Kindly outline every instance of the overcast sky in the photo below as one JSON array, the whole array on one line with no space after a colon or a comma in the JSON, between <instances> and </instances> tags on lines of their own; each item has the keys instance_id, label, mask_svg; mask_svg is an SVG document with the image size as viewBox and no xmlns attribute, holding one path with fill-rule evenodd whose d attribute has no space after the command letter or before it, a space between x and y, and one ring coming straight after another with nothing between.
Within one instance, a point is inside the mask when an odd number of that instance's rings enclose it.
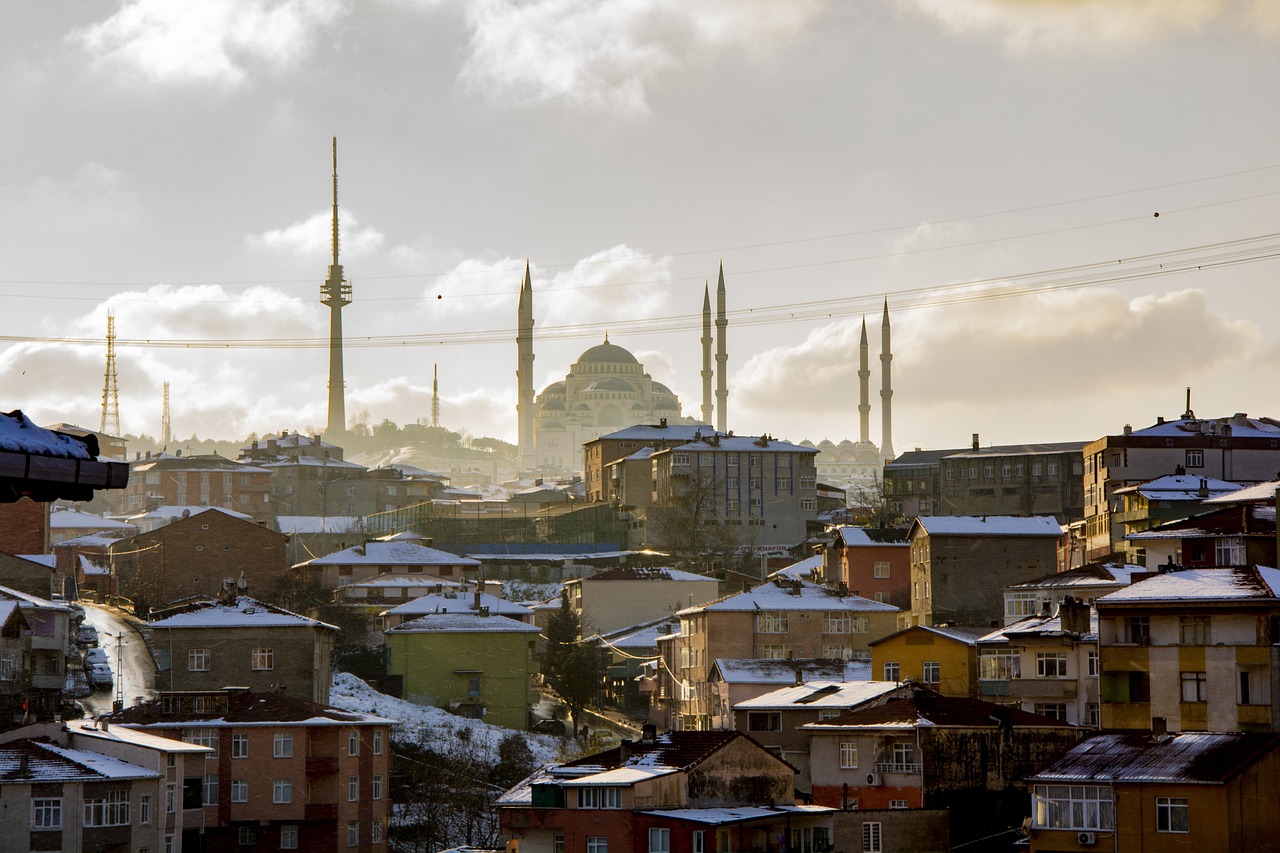
<instances>
[{"instance_id":1,"label":"overcast sky","mask_svg":"<svg viewBox=\"0 0 1280 853\"><path fill-rule=\"evenodd\" d=\"M338 137L343 262L355 296L344 312L348 415L403 423L430 418L432 365L439 364L443 426L515 440L516 298L526 258L533 267L539 390L607 333L680 396L687 415L699 412L701 293L723 259L729 300L730 429L796 439L857 439L857 329L865 313L877 358L880 303L888 297L893 319L894 448L966 446L975 431L989 444L1090 439L1182 413L1187 385L1198 415L1280 415L1280 109L1280 5L1266 0L776 0L222 0L97 3L47 1L0 11L0 407L97 428L101 415L107 310L115 312L121 430L158 435L163 381L169 381L174 435L224 438L325 424L328 312L317 300L329 259L330 137ZM879 364L873 364L872 441L880 442Z\"/></svg>"}]
</instances>

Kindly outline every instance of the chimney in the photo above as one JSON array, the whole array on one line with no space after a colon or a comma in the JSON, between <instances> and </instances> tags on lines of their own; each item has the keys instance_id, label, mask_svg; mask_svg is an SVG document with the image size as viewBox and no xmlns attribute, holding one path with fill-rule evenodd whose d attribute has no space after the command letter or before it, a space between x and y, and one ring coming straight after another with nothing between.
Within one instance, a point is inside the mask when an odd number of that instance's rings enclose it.
<instances>
[{"instance_id":1,"label":"chimney","mask_svg":"<svg viewBox=\"0 0 1280 853\"><path fill-rule=\"evenodd\" d=\"M1198 492L1198 496L1203 499L1209 497L1209 490L1207 484L1207 479L1202 477L1200 481Z\"/></svg>"},{"instance_id":2,"label":"chimney","mask_svg":"<svg viewBox=\"0 0 1280 853\"><path fill-rule=\"evenodd\" d=\"M980 449L980 438L979 433L972 433L972 449L976 451Z\"/></svg>"},{"instance_id":3,"label":"chimney","mask_svg":"<svg viewBox=\"0 0 1280 853\"><path fill-rule=\"evenodd\" d=\"M1083 636L1090 633L1091 622L1090 618L1091 610L1089 604L1072 596L1066 596L1059 606L1059 614L1062 630L1067 633Z\"/></svg>"},{"instance_id":4,"label":"chimney","mask_svg":"<svg viewBox=\"0 0 1280 853\"><path fill-rule=\"evenodd\" d=\"M665 417L660 419L659 428L666 429L669 421Z\"/></svg>"},{"instance_id":5,"label":"chimney","mask_svg":"<svg viewBox=\"0 0 1280 853\"><path fill-rule=\"evenodd\" d=\"M1170 739L1167 728L1167 721L1165 717L1159 716L1154 716L1151 721L1152 725L1152 743L1163 743Z\"/></svg>"},{"instance_id":6,"label":"chimney","mask_svg":"<svg viewBox=\"0 0 1280 853\"><path fill-rule=\"evenodd\" d=\"M1157 425L1161 425L1165 423L1165 418L1162 416L1157 416L1157 422L1156 420Z\"/></svg>"},{"instance_id":7,"label":"chimney","mask_svg":"<svg viewBox=\"0 0 1280 853\"><path fill-rule=\"evenodd\" d=\"M479 612L481 608L481 599L482 591L478 583L474 591L473 602L473 609Z\"/></svg>"},{"instance_id":8,"label":"chimney","mask_svg":"<svg viewBox=\"0 0 1280 853\"><path fill-rule=\"evenodd\" d=\"M1125 424L1123 430L1123 435L1127 436L1131 435L1133 430L1131 424Z\"/></svg>"},{"instance_id":9,"label":"chimney","mask_svg":"<svg viewBox=\"0 0 1280 853\"><path fill-rule=\"evenodd\" d=\"M804 682L803 674L798 666L794 669L795 685L800 687Z\"/></svg>"},{"instance_id":10,"label":"chimney","mask_svg":"<svg viewBox=\"0 0 1280 853\"><path fill-rule=\"evenodd\" d=\"M631 741L628 739L622 739L619 744L619 764L621 765L626 763L630 758L632 754L631 745Z\"/></svg>"},{"instance_id":11,"label":"chimney","mask_svg":"<svg viewBox=\"0 0 1280 853\"><path fill-rule=\"evenodd\" d=\"M642 725L641 744L652 744L656 743L656 726L651 723L646 723Z\"/></svg>"}]
</instances>

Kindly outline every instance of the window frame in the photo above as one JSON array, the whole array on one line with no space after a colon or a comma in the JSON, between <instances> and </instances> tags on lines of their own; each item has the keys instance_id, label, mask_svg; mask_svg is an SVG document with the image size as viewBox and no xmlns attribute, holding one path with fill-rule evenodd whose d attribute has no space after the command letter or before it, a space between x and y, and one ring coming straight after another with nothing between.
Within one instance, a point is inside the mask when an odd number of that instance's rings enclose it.
<instances>
[{"instance_id":1,"label":"window frame","mask_svg":"<svg viewBox=\"0 0 1280 853\"><path fill-rule=\"evenodd\" d=\"M273 779L272 794L272 804L291 804L293 801L293 787L291 778Z\"/></svg>"},{"instance_id":2,"label":"window frame","mask_svg":"<svg viewBox=\"0 0 1280 853\"><path fill-rule=\"evenodd\" d=\"M1189 799L1184 797L1158 797L1155 800L1156 831L1159 833L1186 834L1190 833Z\"/></svg>"},{"instance_id":3,"label":"window frame","mask_svg":"<svg viewBox=\"0 0 1280 853\"><path fill-rule=\"evenodd\" d=\"M63 797L41 797L31 799L31 807L30 824L32 831L60 831L63 827Z\"/></svg>"}]
</instances>

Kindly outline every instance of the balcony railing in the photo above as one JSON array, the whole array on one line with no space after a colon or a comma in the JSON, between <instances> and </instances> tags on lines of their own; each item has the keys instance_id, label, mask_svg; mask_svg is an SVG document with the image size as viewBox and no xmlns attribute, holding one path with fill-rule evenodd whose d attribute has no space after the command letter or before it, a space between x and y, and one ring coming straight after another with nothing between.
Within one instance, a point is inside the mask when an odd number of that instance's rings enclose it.
<instances>
[{"instance_id":1,"label":"balcony railing","mask_svg":"<svg viewBox=\"0 0 1280 853\"><path fill-rule=\"evenodd\" d=\"M877 762L875 768L877 772L884 773L922 774L922 764L918 763Z\"/></svg>"}]
</instances>

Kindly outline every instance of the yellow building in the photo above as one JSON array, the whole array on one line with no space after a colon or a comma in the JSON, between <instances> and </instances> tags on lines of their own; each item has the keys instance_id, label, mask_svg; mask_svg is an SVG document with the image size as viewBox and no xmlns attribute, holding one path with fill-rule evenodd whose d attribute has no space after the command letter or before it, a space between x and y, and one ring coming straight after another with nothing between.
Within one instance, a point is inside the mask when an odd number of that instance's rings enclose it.
<instances>
[{"instance_id":1,"label":"yellow building","mask_svg":"<svg viewBox=\"0 0 1280 853\"><path fill-rule=\"evenodd\" d=\"M977 640L989 632L988 628L968 627L933 627L917 625L896 632L871 643L873 679L890 681L909 681L927 686L944 695L953 696L976 696L978 671Z\"/></svg>"}]
</instances>

